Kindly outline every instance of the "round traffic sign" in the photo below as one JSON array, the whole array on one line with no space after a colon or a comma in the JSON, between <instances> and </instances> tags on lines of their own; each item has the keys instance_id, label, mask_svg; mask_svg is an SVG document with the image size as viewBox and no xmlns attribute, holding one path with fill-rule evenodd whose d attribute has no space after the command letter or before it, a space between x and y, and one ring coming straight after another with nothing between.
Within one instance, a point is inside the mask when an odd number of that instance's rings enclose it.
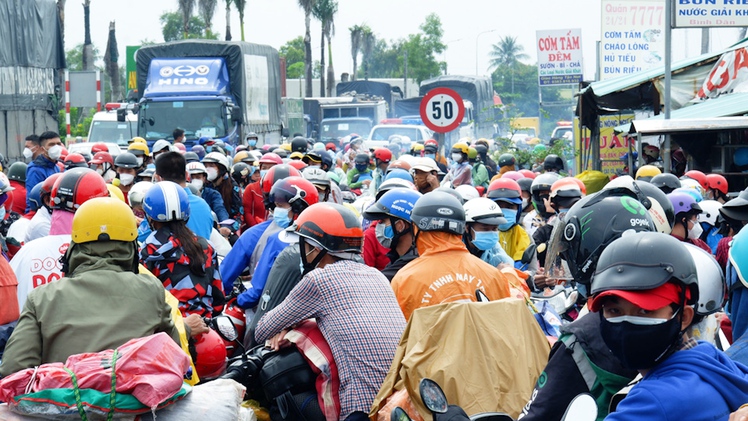
<instances>
[{"instance_id":1,"label":"round traffic sign","mask_svg":"<svg viewBox=\"0 0 748 421\"><path fill-rule=\"evenodd\" d=\"M451 89L442 87L430 90L423 98L420 105L420 115L425 125L436 132L441 133L446 133L458 128L463 119L465 112L464 102L458 93Z\"/></svg>"}]
</instances>

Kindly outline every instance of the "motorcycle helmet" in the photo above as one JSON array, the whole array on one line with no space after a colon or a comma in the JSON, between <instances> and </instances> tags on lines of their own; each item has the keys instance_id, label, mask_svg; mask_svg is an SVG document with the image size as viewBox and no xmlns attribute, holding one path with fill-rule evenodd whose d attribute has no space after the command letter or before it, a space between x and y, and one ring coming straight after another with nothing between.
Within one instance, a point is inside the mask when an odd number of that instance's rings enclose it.
<instances>
[{"instance_id":1,"label":"motorcycle helmet","mask_svg":"<svg viewBox=\"0 0 748 421\"><path fill-rule=\"evenodd\" d=\"M396 169L401 169L406 171L410 171L411 169L411 165L407 162L403 160L399 159L391 162L387 169L387 173L388 173Z\"/></svg>"},{"instance_id":2,"label":"motorcycle helmet","mask_svg":"<svg viewBox=\"0 0 748 421\"><path fill-rule=\"evenodd\" d=\"M301 176L301 172L285 163L280 165L276 165L269 169L260 182L261 189L264 194L269 195L274 184L278 181L291 176Z\"/></svg>"},{"instance_id":3,"label":"motorcycle helmet","mask_svg":"<svg viewBox=\"0 0 748 421\"><path fill-rule=\"evenodd\" d=\"M518 181L521 179L526 178L520 172L516 171L508 171L503 174L502 174L500 178L508 178L513 180Z\"/></svg>"},{"instance_id":4,"label":"motorcycle helmet","mask_svg":"<svg viewBox=\"0 0 748 421\"><path fill-rule=\"evenodd\" d=\"M227 354L226 347L224 342L218 333L211 329L209 331L200 335L196 338L195 347L196 356L194 364L199 378L203 381L216 378L225 372L227 364Z\"/></svg>"},{"instance_id":5,"label":"motorcycle helmet","mask_svg":"<svg viewBox=\"0 0 748 421\"><path fill-rule=\"evenodd\" d=\"M409 181L398 178L388 180L384 181L380 186L375 196L375 200L379 200L384 194L393 189L405 189L413 191L417 191L415 185Z\"/></svg>"},{"instance_id":6,"label":"motorcycle helmet","mask_svg":"<svg viewBox=\"0 0 748 421\"><path fill-rule=\"evenodd\" d=\"M723 205L719 202L715 200L705 200L699 203L699 205L702 211L698 216L699 222L707 224L713 226L717 226L717 218L719 215L719 211Z\"/></svg>"},{"instance_id":7,"label":"motorcycle helmet","mask_svg":"<svg viewBox=\"0 0 748 421\"><path fill-rule=\"evenodd\" d=\"M294 225L286 230L294 232L305 240L311 240L315 246L319 246L327 252L340 253L361 253L363 242L363 232L359 219L353 211L345 206L333 203L317 203L306 209L297 219Z\"/></svg>"},{"instance_id":8,"label":"motorcycle helmet","mask_svg":"<svg viewBox=\"0 0 748 421\"><path fill-rule=\"evenodd\" d=\"M522 201L521 196L521 189L515 180L508 178L500 178L491 182L488 188L487 197L495 201L503 201L521 206Z\"/></svg>"},{"instance_id":9,"label":"motorcycle helmet","mask_svg":"<svg viewBox=\"0 0 748 421\"><path fill-rule=\"evenodd\" d=\"M8 171L8 179L16 181L20 183L25 183L26 178L26 174L27 164L23 162L14 162L10 167Z\"/></svg>"},{"instance_id":10,"label":"motorcycle helmet","mask_svg":"<svg viewBox=\"0 0 748 421\"><path fill-rule=\"evenodd\" d=\"M109 153L109 149L106 143L101 142L97 142L92 145L91 149L91 153L95 155L96 153L103 152Z\"/></svg>"},{"instance_id":11,"label":"motorcycle helmet","mask_svg":"<svg viewBox=\"0 0 748 421\"><path fill-rule=\"evenodd\" d=\"M652 180L652 178L663 173L660 169L653 165L644 165L636 171L635 179L648 182Z\"/></svg>"},{"instance_id":12,"label":"motorcycle helmet","mask_svg":"<svg viewBox=\"0 0 748 421\"><path fill-rule=\"evenodd\" d=\"M472 199L480 197L478 190L475 187L465 184L455 187L455 191L460 194L464 202L470 201Z\"/></svg>"},{"instance_id":13,"label":"motorcycle helmet","mask_svg":"<svg viewBox=\"0 0 748 421\"><path fill-rule=\"evenodd\" d=\"M696 170L692 170L685 172L681 179L681 180L688 179L696 180L703 190L707 190L709 188L709 184L706 176L703 172Z\"/></svg>"},{"instance_id":14,"label":"motorcycle helmet","mask_svg":"<svg viewBox=\"0 0 748 421\"><path fill-rule=\"evenodd\" d=\"M495 202L490 199L481 197L477 197L466 202L463 206L465 213L465 217L466 223L480 223L497 226L507 223L507 221L504 217L502 210Z\"/></svg>"},{"instance_id":15,"label":"motorcycle helmet","mask_svg":"<svg viewBox=\"0 0 748 421\"><path fill-rule=\"evenodd\" d=\"M526 169L520 169L519 172L526 178L532 179L534 180L538 175L538 174L530 170Z\"/></svg>"},{"instance_id":16,"label":"motorcycle helmet","mask_svg":"<svg viewBox=\"0 0 748 421\"><path fill-rule=\"evenodd\" d=\"M80 244L95 241L113 241L132 242L137 239L137 221L132 211L123 201L113 197L96 197L83 203L74 214L72 225L71 238L74 243Z\"/></svg>"},{"instance_id":17,"label":"motorcycle helmet","mask_svg":"<svg viewBox=\"0 0 748 421\"><path fill-rule=\"evenodd\" d=\"M200 145L193 145L190 151L196 154L198 158L198 160L202 160L202 159L206 154L206 150L204 146Z\"/></svg>"},{"instance_id":18,"label":"motorcycle helmet","mask_svg":"<svg viewBox=\"0 0 748 421\"><path fill-rule=\"evenodd\" d=\"M137 160L136 156L129 152L123 152L117 156L114 162L115 167L128 168L134 169L140 167Z\"/></svg>"},{"instance_id":19,"label":"motorcycle helmet","mask_svg":"<svg viewBox=\"0 0 748 421\"><path fill-rule=\"evenodd\" d=\"M87 168L73 168L63 173L55 182L51 192L51 208L56 209L65 210L71 212L75 212L84 203L92 198L101 197L109 197L109 191L102 177L94 171Z\"/></svg>"},{"instance_id":20,"label":"motorcycle helmet","mask_svg":"<svg viewBox=\"0 0 748 421\"><path fill-rule=\"evenodd\" d=\"M673 174L669 173L664 173L653 176L650 183L661 190L666 194L670 193L674 190L681 187L681 183L679 179Z\"/></svg>"},{"instance_id":21,"label":"motorcycle helmet","mask_svg":"<svg viewBox=\"0 0 748 421\"><path fill-rule=\"evenodd\" d=\"M708 189L717 191L721 193L722 195L726 196L728 193L728 184L726 178L720 174L706 174L706 180L708 184Z\"/></svg>"},{"instance_id":22,"label":"motorcycle helmet","mask_svg":"<svg viewBox=\"0 0 748 421\"><path fill-rule=\"evenodd\" d=\"M402 179L408 181L412 184L414 181L412 175L408 171L401 169L394 169L396 170L389 171L383 180L385 181L397 178Z\"/></svg>"},{"instance_id":23,"label":"motorcycle helmet","mask_svg":"<svg viewBox=\"0 0 748 421\"><path fill-rule=\"evenodd\" d=\"M606 194L620 195L625 194L637 199L643 204L652 218L657 232L668 234L670 233L675 222L675 213L671 202L662 191L651 184L646 182L632 180L634 179L627 175L615 178L601 190Z\"/></svg>"},{"instance_id":24,"label":"motorcycle helmet","mask_svg":"<svg viewBox=\"0 0 748 421\"><path fill-rule=\"evenodd\" d=\"M147 181L141 181L134 184L128 193L128 202L131 207L142 206L146 193L153 187L154 183Z\"/></svg>"},{"instance_id":25,"label":"motorcycle helmet","mask_svg":"<svg viewBox=\"0 0 748 421\"><path fill-rule=\"evenodd\" d=\"M465 212L461 201L446 192L437 190L428 193L419 198L412 210L411 215L411 219L420 231L439 231L462 236L465 229Z\"/></svg>"},{"instance_id":26,"label":"motorcycle helmet","mask_svg":"<svg viewBox=\"0 0 748 421\"><path fill-rule=\"evenodd\" d=\"M319 202L319 195L317 189L312 183L300 176L291 176L278 181L272 187L268 200L273 203L280 202L288 203L291 207L291 211L298 216L303 211L310 206Z\"/></svg>"},{"instance_id":27,"label":"motorcycle helmet","mask_svg":"<svg viewBox=\"0 0 748 421\"><path fill-rule=\"evenodd\" d=\"M702 316L706 316L721 310L725 302L728 293L724 275L721 267L712 255L699 247L689 243L683 243L694 261L697 270L698 288L698 300L694 308L697 315Z\"/></svg>"},{"instance_id":28,"label":"motorcycle helmet","mask_svg":"<svg viewBox=\"0 0 748 421\"><path fill-rule=\"evenodd\" d=\"M28 194L29 198L30 208L30 212L36 211L42 207L41 192L43 183L37 183Z\"/></svg>"},{"instance_id":29,"label":"motorcycle helmet","mask_svg":"<svg viewBox=\"0 0 748 421\"><path fill-rule=\"evenodd\" d=\"M546 211L545 204L543 199L545 198L549 199L552 185L562 177L558 173L549 172L547 173L539 174L532 182L530 189L531 195L531 200L536 211L542 216L546 218L550 217L552 214Z\"/></svg>"},{"instance_id":30,"label":"motorcycle helmet","mask_svg":"<svg viewBox=\"0 0 748 421\"><path fill-rule=\"evenodd\" d=\"M562 159L557 155L553 154L550 154L545 157L543 167L545 171L555 171L555 172L564 170L564 163Z\"/></svg>"},{"instance_id":31,"label":"motorcycle helmet","mask_svg":"<svg viewBox=\"0 0 748 421\"><path fill-rule=\"evenodd\" d=\"M152 186L146 193L143 202L143 208L147 216L153 220L160 222L181 221L187 221L190 216L189 197L183 188L177 184L169 181L161 181Z\"/></svg>"},{"instance_id":32,"label":"motorcycle helmet","mask_svg":"<svg viewBox=\"0 0 748 421\"><path fill-rule=\"evenodd\" d=\"M262 156L259 160L259 164L269 164L278 165L283 164L283 161L281 157L274 153L270 152L263 155Z\"/></svg>"},{"instance_id":33,"label":"motorcycle helmet","mask_svg":"<svg viewBox=\"0 0 748 421\"><path fill-rule=\"evenodd\" d=\"M222 154L218 152L211 152L206 155L201 161L203 164L208 163L213 163L218 165L218 167L222 169L222 173L230 172L230 162L227 156Z\"/></svg>"},{"instance_id":34,"label":"motorcycle helmet","mask_svg":"<svg viewBox=\"0 0 748 421\"><path fill-rule=\"evenodd\" d=\"M308 144L306 139L302 137L296 136L298 137L293 138L290 145L291 145L291 151L294 152L306 153L308 148Z\"/></svg>"},{"instance_id":35,"label":"motorcycle helmet","mask_svg":"<svg viewBox=\"0 0 748 421\"><path fill-rule=\"evenodd\" d=\"M724 204L720 210L720 214L736 221L748 221L748 188L739 194L738 197L732 199Z\"/></svg>"},{"instance_id":36,"label":"motorcycle helmet","mask_svg":"<svg viewBox=\"0 0 748 421\"><path fill-rule=\"evenodd\" d=\"M239 163L236 163L232 166L231 175L235 182L240 186L246 186L250 182L249 178L253 172L253 168L249 165L240 161Z\"/></svg>"},{"instance_id":37,"label":"motorcycle helmet","mask_svg":"<svg viewBox=\"0 0 748 421\"><path fill-rule=\"evenodd\" d=\"M505 153L500 156L498 161L498 165L499 167L512 166L516 165L516 158L511 154Z\"/></svg>"},{"instance_id":38,"label":"motorcycle helmet","mask_svg":"<svg viewBox=\"0 0 748 421\"><path fill-rule=\"evenodd\" d=\"M85 159L81 154L75 153L69 153L65 158L63 162L66 170L73 168L87 168L88 165Z\"/></svg>"},{"instance_id":39,"label":"motorcycle helmet","mask_svg":"<svg viewBox=\"0 0 748 421\"><path fill-rule=\"evenodd\" d=\"M383 163L389 163L392 159L393 154L392 153L389 149L385 148L378 148L374 150L373 157L377 160Z\"/></svg>"}]
</instances>

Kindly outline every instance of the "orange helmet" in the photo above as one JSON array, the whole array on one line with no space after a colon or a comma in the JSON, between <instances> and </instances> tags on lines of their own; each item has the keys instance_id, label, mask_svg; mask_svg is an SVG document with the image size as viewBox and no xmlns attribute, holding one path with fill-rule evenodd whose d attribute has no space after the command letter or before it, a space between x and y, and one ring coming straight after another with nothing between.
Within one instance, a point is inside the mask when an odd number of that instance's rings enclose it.
<instances>
[{"instance_id":1,"label":"orange helmet","mask_svg":"<svg viewBox=\"0 0 748 421\"><path fill-rule=\"evenodd\" d=\"M344 252L361 253L364 235L360 222L353 211L342 205L324 202L315 204L306 209L298 218L293 228L299 236L313 241L329 252Z\"/></svg>"},{"instance_id":2,"label":"orange helmet","mask_svg":"<svg viewBox=\"0 0 748 421\"><path fill-rule=\"evenodd\" d=\"M575 182L578 184L579 188L583 195L586 195L587 193L586 185L584 183L581 179L574 177L569 177Z\"/></svg>"},{"instance_id":3,"label":"orange helmet","mask_svg":"<svg viewBox=\"0 0 748 421\"><path fill-rule=\"evenodd\" d=\"M308 165L300 160L292 160L287 164L299 171L301 171L308 166Z\"/></svg>"},{"instance_id":4,"label":"orange helmet","mask_svg":"<svg viewBox=\"0 0 748 421\"><path fill-rule=\"evenodd\" d=\"M403 160L398 159L391 162L387 170L388 172L394 169L402 169L408 171L412 170L411 169L411 165L407 162Z\"/></svg>"},{"instance_id":5,"label":"orange helmet","mask_svg":"<svg viewBox=\"0 0 748 421\"><path fill-rule=\"evenodd\" d=\"M275 165L269 169L260 182L261 189L264 194L269 195L274 184L278 181L286 178L290 176L301 176L301 173L295 168L287 164L282 164L280 165Z\"/></svg>"},{"instance_id":6,"label":"orange helmet","mask_svg":"<svg viewBox=\"0 0 748 421\"><path fill-rule=\"evenodd\" d=\"M200 378L205 380L216 378L221 375L225 371L227 363L227 354L225 344L221 337L212 329L204 333L197 337L195 345L196 356L195 367Z\"/></svg>"},{"instance_id":7,"label":"orange helmet","mask_svg":"<svg viewBox=\"0 0 748 421\"><path fill-rule=\"evenodd\" d=\"M564 177L554 182L551 187L550 200L552 201L557 198L581 198L583 194L579 185L574 177Z\"/></svg>"}]
</instances>

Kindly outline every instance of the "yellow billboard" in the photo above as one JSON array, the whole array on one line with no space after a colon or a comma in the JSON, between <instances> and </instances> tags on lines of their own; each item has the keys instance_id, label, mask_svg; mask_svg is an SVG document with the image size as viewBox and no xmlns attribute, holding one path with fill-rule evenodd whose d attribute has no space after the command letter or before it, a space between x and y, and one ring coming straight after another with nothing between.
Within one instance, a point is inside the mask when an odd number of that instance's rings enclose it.
<instances>
[{"instance_id":1,"label":"yellow billboard","mask_svg":"<svg viewBox=\"0 0 748 421\"><path fill-rule=\"evenodd\" d=\"M632 122L636 116L632 113L626 114L599 116L600 132L600 153L601 169L603 173L611 175L620 173L623 169L625 164L620 158L629 151L629 143L631 143L631 148L636 151L635 139L617 135L614 131L615 127ZM575 148L577 152L577 167L580 173L585 170L593 168L592 157L590 146L590 130L585 128L580 134L580 129L579 118L574 118L574 130Z\"/></svg>"}]
</instances>

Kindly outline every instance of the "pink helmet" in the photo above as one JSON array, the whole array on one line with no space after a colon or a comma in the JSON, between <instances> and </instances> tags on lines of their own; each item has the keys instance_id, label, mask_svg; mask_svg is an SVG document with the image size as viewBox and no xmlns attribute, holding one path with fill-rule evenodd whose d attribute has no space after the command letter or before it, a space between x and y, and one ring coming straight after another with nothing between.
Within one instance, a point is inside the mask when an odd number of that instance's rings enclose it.
<instances>
[{"instance_id":1,"label":"pink helmet","mask_svg":"<svg viewBox=\"0 0 748 421\"><path fill-rule=\"evenodd\" d=\"M516 181L526 177L523 174L517 171L507 171L500 177L503 178L509 178Z\"/></svg>"}]
</instances>

